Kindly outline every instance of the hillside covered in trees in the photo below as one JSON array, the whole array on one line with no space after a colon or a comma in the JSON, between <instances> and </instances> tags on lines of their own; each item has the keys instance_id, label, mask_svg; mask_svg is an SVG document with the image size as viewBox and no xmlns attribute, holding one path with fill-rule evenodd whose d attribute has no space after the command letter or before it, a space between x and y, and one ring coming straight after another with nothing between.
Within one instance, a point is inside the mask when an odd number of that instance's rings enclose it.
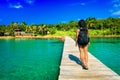
<instances>
[{"instance_id":1,"label":"hillside covered in trees","mask_svg":"<svg viewBox=\"0 0 120 80\"><path fill-rule=\"evenodd\" d=\"M75 36L76 30L78 27L78 22L76 21L70 21L69 23L65 23L51 24L43 24L35 25L37 24L27 25L27 23L25 22L20 23L16 22L12 22L11 24L7 25L0 25L0 36L14 36L14 33L15 29L20 29L21 32L29 33L33 33L35 36L40 35L46 35L61 36L67 36L65 35L71 36ZM112 17L105 19L98 19L90 17L85 19L87 26L87 27L89 30L89 32L90 36L116 36L120 35L120 18L112 18Z\"/></svg>"}]
</instances>

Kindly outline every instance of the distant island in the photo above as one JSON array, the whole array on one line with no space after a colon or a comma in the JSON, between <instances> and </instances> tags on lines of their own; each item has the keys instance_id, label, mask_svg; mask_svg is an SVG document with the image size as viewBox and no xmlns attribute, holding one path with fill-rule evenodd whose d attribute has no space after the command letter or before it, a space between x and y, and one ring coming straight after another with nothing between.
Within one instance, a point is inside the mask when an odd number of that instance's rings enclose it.
<instances>
[{"instance_id":1,"label":"distant island","mask_svg":"<svg viewBox=\"0 0 120 80\"><path fill-rule=\"evenodd\" d=\"M78 22L73 20L68 23L64 23L52 24L41 24L37 25L35 24L29 25L28 26L26 22L22 22L21 24L17 22L12 22L8 25L0 25L0 35L1 37L8 36L19 37L19 36L23 37L27 36L26 37L53 37L70 36L74 37L76 34L76 30L78 27ZM110 17L105 19L98 19L91 17L85 19L87 27L89 30L90 37L120 37L120 18L114 18Z\"/></svg>"}]
</instances>

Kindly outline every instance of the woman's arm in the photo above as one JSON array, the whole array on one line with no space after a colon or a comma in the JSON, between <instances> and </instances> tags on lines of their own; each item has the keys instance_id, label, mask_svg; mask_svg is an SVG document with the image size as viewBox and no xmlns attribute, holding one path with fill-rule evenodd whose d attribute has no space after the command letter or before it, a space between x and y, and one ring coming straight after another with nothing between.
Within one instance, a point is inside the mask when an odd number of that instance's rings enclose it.
<instances>
[{"instance_id":1,"label":"woman's arm","mask_svg":"<svg viewBox=\"0 0 120 80\"><path fill-rule=\"evenodd\" d=\"M78 28L76 31L76 46L78 41L78 36L80 31Z\"/></svg>"}]
</instances>

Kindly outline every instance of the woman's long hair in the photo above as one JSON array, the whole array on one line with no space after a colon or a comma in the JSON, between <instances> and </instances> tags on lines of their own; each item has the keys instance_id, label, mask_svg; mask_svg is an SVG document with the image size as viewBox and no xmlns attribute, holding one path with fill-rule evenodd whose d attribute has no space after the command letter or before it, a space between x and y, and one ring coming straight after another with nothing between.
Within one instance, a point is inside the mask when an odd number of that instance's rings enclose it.
<instances>
[{"instance_id":1,"label":"woman's long hair","mask_svg":"<svg viewBox=\"0 0 120 80\"><path fill-rule=\"evenodd\" d=\"M83 27L81 28L86 28L86 24L85 20L80 20L78 23L78 24L80 28Z\"/></svg>"}]
</instances>

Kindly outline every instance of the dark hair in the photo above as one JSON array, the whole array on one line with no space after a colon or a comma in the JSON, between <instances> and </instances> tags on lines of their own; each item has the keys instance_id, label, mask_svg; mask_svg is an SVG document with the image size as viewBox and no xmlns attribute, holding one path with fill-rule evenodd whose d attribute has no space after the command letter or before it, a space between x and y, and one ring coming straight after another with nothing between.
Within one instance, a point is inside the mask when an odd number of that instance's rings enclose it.
<instances>
[{"instance_id":1,"label":"dark hair","mask_svg":"<svg viewBox=\"0 0 120 80\"><path fill-rule=\"evenodd\" d=\"M79 27L81 27L85 28L86 26L86 24L84 20L83 19L78 22Z\"/></svg>"}]
</instances>

